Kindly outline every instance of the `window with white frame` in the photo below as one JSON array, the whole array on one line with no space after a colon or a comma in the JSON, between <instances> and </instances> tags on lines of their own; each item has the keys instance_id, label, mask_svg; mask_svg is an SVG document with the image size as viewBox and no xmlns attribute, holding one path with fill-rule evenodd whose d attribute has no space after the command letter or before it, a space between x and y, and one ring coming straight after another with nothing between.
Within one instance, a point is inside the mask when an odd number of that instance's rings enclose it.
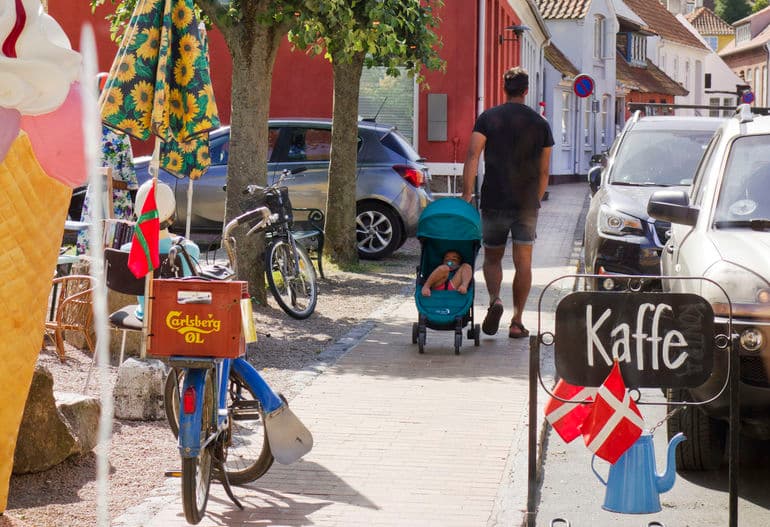
<instances>
[{"instance_id":1,"label":"window with white frame","mask_svg":"<svg viewBox=\"0 0 770 527\"><path fill-rule=\"evenodd\" d=\"M660 62L660 69L664 71L666 71L666 55L662 54L661 53Z\"/></svg>"},{"instance_id":2,"label":"window with white frame","mask_svg":"<svg viewBox=\"0 0 770 527\"><path fill-rule=\"evenodd\" d=\"M647 40L645 36L635 33L629 34L629 44L627 60L634 65L646 65L647 45Z\"/></svg>"},{"instance_id":3,"label":"window with white frame","mask_svg":"<svg viewBox=\"0 0 770 527\"><path fill-rule=\"evenodd\" d=\"M718 37L714 36L705 36L704 39L710 48L714 51L716 51L718 46Z\"/></svg>"},{"instance_id":4,"label":"window with white frame","mask_svg":"<svg viewBox=\"0 0 770 527\"><path fill-rule=\"evenodd\" d=\"M721 101L719 97L711 97L713 98L709 98L709 106L717 107L719 106ZM710 110L709 112L709 116L712 117L719 117L719 110Z\"/></svg>"},{"instance_id":5,"label":"window with white frame","mask_svg":"<svg viewBox=\"0 0 770 527\"><path fill-rule=\"evenodd\" d=\"M609 121L610 113L609 114L610 96L606 94L602 96L601 107L601 142L602 146L606 146L609 142L609 132L611 124Z\"/></svg>"},{"instance_id":6,"label":"window with white frame","mask_svg":"<svg viewBox=\"0 0 770 527\"><path fill-rule=\"evenodd\" d=\"M678 76L679 76L678 68L679 66L678 61L678 57L674 57L673 62L673 66L672 77L675 81L679 82Z\"/></svg>"},{"instance_id":7,"label":"window with white frame","mask_svg":"<svg viewBox=\"0 0 770 527\"><path fill-rule=\"evenodd\" d=\"M690 86L690 62L688 59L685 63L684 80L684 87L689 90Z\"/></svg>"},{"instance_id":8,"label":"window with white frame","mask_svg":"<svg viewBox=\"0 0 770 527\"><path fill-rule=\"evenodd\" d=\"M740 44L751 40L751 34L750 23L746 23L736 28L736 34L735 41L736 39L736 44Z\"/></svg>"},{"instance_id":9,"label":"window with white frame","mask_svg":"<svg viewBox=\"0 0 770 527\"><path fill-rule=\"evenodd\" d=\"M736 105L736 98L725 97L723 100L723 106L732 109L723 110L722 115L724 117L729 117L735 113L733 109Z\"/></svg>"},{"instance_id":10,"label":"window with white frame","mask_svg":"<svg viewBox=\"0 0 770 527\"><path fill-rule=\"evenodd\" d=\"M572 94L568 91L563 91L562 94L561 128L561 144L565 146L570 145L570 130L571 104Z\"/></svg>"},{"instance_id":11,"label":"window with white frame","mask_svg":"<svg viewBox=\"0 0 770 527\"><path fill-rule=\"evenodd\" d=\"M745 80L747 84L753 88L753 70L749 67L746 71L746 75Z\"/></svg>"},{"instance_id":12,"label":"window with white frame","mask_svg":"<svg viewBox=\"0 0 770 527\"><path fill-rule=\"evenodd\" d=\"M596 15L594 21L594 48L593 55L595 59L602 59L605 54L605 18L600 15Z\"/></svg>"}]
</instances>

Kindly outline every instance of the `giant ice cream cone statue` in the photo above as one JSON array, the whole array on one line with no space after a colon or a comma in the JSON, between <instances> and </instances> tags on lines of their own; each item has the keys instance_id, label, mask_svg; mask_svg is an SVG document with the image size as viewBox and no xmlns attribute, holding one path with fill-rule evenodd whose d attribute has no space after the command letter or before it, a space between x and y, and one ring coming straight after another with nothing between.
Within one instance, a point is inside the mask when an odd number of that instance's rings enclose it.
<instances>
[{"instance_id":1,"label":"giant ice cream cone statue","mask_svg":"<svg viewBox=\"0 0 770 527\"><path fill-rule=\"evenodd\" d=\"M3 242L0 260L0 512L5 511L17 435L37 357L42 343L47 302L62 236L72 186L83 183L86 177L79 95L75 81L80 73L80 55L72 50L66 35L54 20L44 13L39 0L0 0L0 238Z\"/></svg>"}]
</instances>

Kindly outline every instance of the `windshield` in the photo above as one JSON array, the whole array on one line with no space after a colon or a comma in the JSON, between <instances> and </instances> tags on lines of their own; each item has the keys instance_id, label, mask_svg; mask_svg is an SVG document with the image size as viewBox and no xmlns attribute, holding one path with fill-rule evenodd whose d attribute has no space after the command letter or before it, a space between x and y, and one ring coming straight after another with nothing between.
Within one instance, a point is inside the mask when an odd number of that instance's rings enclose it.
<instances>
[{"instance_id":1,"label":"windshield","mask_svg":"<svg viewBox=\"0 0 770 527\"><path fill-rule=\"evenodd\" d=\"M714 220L717 227L736 227L761 228L768 223L756 220L770 220L770 151L770 135L757 135L738 138L733 142L721 184Z\"/></svg>"},{"instance_id":2,"label":"windshield","mask_svg":"<svg viewBox=\"0 0 770 527\"><path fill-rule=\"evenodd\" d=\"M670 186L691 184L694 172L713 131L695 130L649 130L635 131L631 130L621 145L611 171L609 182L613 184L626 185L641 185Z\"/></svg>"}]
</instances>

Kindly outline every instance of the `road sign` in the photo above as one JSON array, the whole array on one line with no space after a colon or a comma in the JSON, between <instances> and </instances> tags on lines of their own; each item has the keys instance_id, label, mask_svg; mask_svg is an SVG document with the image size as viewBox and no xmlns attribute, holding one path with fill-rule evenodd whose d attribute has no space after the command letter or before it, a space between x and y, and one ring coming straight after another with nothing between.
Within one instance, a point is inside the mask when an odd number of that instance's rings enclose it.
<instances>
[{"instance_id":1,"label":"road sign","mask_svg":"<svg viewBox=\"0 0 770 527\"><path fill-rule=\"evenodd\" d=\"M576 76L573 82L573 90L575 94L579 97L584 98L589 96L594 92L595 83L592 77L586 74L581 74Z\"/></svg>"},{"instance_id":2,"label":"road sign","mask_svg":"<svg viewBox=\"0 0 770 527\"><path fill-rule=\"evenodd\" d=\"M754 95L752 91L746 91L742 93L741 99L742 103L749 104L750 104L755 101L753 100L755 99Z\"/></svg>"}]
</instances>

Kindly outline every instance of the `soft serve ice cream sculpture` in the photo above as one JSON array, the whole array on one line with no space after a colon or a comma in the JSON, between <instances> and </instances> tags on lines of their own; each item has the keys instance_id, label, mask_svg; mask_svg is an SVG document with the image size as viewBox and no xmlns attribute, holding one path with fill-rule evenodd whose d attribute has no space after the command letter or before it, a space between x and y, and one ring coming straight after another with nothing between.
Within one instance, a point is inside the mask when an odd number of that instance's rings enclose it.
<instances>
[{"instance_id":1,"label":"soft serve ice cream sculpture","mask_svg":"<svg viewBox=\"0 0 770 527\"><path fill-rule=\"evenodd\" d=\"M54 19L44 13L39 0L0 0L0 237L5 243L0 255L0 404L0 512L5 510L17 435L42 339L46 309L72 187L83 183L86 178L79 90L75 83L80 73L81 56L72 49L64 32Z\"/></svg>"}]
</instances>

